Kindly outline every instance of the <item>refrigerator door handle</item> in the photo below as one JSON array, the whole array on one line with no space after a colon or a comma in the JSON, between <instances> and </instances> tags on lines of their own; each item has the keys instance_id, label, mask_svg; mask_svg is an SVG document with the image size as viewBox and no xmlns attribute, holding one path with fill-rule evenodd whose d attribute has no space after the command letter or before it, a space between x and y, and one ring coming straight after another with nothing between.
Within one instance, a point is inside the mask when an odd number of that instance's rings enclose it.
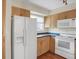
<instances>
[{"instance_id":1,"label":"refrigerator door handle","mask_svg":"<svg viewBox=\"0 0 79 59\"><path fill-rule=\"evenodd\" d=\"M23 29L23 38L24 36L23 41L23 47L25 45L25 41L24 43L25 39L25 34Z\"/></svg>"},{"instance_id":2,"label":"refrigerator door handle","mask_svg":"<svg viewBox=\"0 0 79 59\"><path fill-rule=\"evenodd\" d=\"M26 20L24 20L24 26L23 35L24 37L23 41L23 45L25 48L26 44Z\"/></svg>"}]
</instances>

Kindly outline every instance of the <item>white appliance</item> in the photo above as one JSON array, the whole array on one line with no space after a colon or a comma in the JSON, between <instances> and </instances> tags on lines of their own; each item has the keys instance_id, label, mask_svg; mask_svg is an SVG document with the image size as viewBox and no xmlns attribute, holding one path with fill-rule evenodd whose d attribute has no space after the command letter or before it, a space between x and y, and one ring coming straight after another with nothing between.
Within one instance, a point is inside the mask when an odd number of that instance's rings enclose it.
<instances>
[{"instance_id":1,"label":"white appliance","mask_svg":"<svg viewBox=\"0 0 79 59\"><path fill-rule=\"evenodd\" d=\"M62 33L62 34L59 35L61 36L56 36L55 39L55 53L68 59L75 59L75 47L76 37L75 36L77 35L73 34Z\"/></svg>"},{"instance_id":2,"label":"white appliance","mask_svg":"<svg viewBox=\"0 0 79 59\"><path fill-rule=\"evenodd\" d=\"M58 20L57 23L57 27L60 28L76 28L76 21L72 19L66 19L62 20Z\"/></svg>"},{"instance_id":3,"label":"white appliance","mask_svg":"<svg viewBox=\"0 0 79 59\"><path fill-rule=\"evenodd\" d=\"M14 16L12 18L12 29L11 27L12 31L12 59L37 59L37 47L36 44L37 46L36 32L36 20L35 19L31 19L28 17Z\"/></svg>"}]
</instances>

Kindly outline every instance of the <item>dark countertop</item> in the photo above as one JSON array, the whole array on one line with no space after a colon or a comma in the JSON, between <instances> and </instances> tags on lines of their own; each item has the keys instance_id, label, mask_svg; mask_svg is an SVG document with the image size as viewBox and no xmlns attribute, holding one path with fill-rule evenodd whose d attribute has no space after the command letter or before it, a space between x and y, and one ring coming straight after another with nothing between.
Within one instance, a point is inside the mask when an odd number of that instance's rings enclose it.
<instances>
[{"instance_id":1,"label":"dark countertop","mask_svg":"<svg viewBox=\"0 0 79 59\"><path fill-rule=\"evenodd\" d=\"M41 33L37 33L37 37L41 37L50 35L51 36L56 37L54 36L59 36L61 34L57 33L53 33L47 32L43 32Z\"/></svg>"}]
</instances>

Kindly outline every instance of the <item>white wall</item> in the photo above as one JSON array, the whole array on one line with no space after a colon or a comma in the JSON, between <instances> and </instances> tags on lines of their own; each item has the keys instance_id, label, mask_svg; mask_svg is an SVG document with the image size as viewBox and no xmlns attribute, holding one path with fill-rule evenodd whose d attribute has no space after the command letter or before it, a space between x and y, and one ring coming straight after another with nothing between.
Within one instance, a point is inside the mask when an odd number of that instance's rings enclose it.
<instances>
[{"instance_id":1,"label":"white wall","mask_svg":"<svg viewBox=\"0 0 79 59\"><path fill-rule=\"evenodd\" d=\"M11 59L11 0L6 0L6 40L5 38L6 42L6 59Z\"/></svg>"},{"instance_id":2,"label":"white wall","mask_svg":"<svg viewBox=\"0 0 79 59\"><path fill-rule=\"evenodd\" d=\"M62 28L64 29L60 28L62 29L56 28L51 28L50 27L49 32L53 33L51 32L58 33L65 33L69 34L67 33L72 34L76 34L76 29L74 28L66 28L68 29Z\"/></svg>"}]
</instances>

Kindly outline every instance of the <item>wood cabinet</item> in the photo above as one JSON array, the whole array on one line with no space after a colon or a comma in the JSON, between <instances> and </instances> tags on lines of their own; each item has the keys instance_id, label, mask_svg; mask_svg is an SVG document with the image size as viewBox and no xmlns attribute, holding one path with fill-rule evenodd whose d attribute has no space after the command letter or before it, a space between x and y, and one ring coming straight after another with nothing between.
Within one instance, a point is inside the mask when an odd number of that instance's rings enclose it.
<instances>
[{"instance_id":1,"label":"wood cabinet","mask_svg":"<svg viewBox=\"0 0 79 59\"><path fill-rule=\"evenodd\" d=\"M51 15L50 18L51 19L50 22L50 26L51 28L55 28L57 26L58 14L54 15Z\"/></svg>"},{"instance_id":2,"label":"wood cabinet","mask_svg":"<svg viewBox=\"0 0 79 59\"><path fill-rule=\"evenodd\" d=\"M44 19L45 23L44 21L45 25L44 23L45 27L45 28L49 28L51 23L50 22L50 16L45 16Z\"/></svg>"},{"instance_id":3,"label":"wood cabinet","mask_svg":"<svg viewBox=\"0 0 79 59\"><path fill-rule=\"evenodd\" d=\"M70 10L72 11L67 11L66 15L67 17L67 19L72 18L76 18L76 10Z\"/></svg>"},{"instance_id":4,"label":"wood cabinet","mask_svg":"<svg viewBox=\"0 0 79 59\"><path fill-rule=\"evenodd\" d=\"M64 19L75 18L76 18L76 10L71 10L69 11L64 12L60 13L59 14L59 18L58 16L59 19L58 20Z\"/></svg>"},{"instance_id":5,"label":"wood cabinet","mask_svg":"<svg viewBox=\"0 0 79 59\"><path fill-rule=\"evenodd\" d=\"M20 9L16 7L12 7L12 16L16 15L20 15Z\"/></svg>"},{"instance_id":6,"label":"wood cabinet","mask_svg":"<svg viewBox=\"0 0 79 59\"><path fill-rule=\"evenodd\" d=\"M12 6L12 16L16 15L19 16L25 16L30 17L30 11L25 9L20 8Z\"/></svg>"},{"instance_id":7,"label":"wood cabinet","mask_svg":"<svg viewBox=\"0 0 79 59\"><path fill-rule=\"evenodd\" d=\"M76 18L76 9L72 10L71 10L64 12L58 14L59 16L58 15L58 20L68 19ZM74 20L76 19L72 19Z\"/></svg>"},{"instance_id":8,"label":"wood cabinet","mask_svg":"<svg viewBox=\"0 0 79 59\"><path fill-rule=\"evenodd\" d=\"M51 37L50 42L50 52L55 53L55 38Z\"/></svg>"},{"instance_id":9,"label":"wood cabinet","mask_svg":"<svg viewBox=\"0 0 79 59\"><path fill-rule=\"evenodd\" d=\"M37 42L37 55L39 56L47 52L48 50L49 52L49 45L50 41L49 43L50 39L50 36L46 36L37 38L38 39Z\"/></svg>"},{"instance_id":10,"label":"wood cabinet","mask_svg":"<svg viewBox=\"0 0 79 59\"><path fill-rule=\"evenodd\" d=\"M71 10L64 12L52 15L46 16L44 17L45 21L45 28L51 28L49 27L53 28L56 28L57 26L57 20L61 20L65 19L76 18L76 10L74 9L75 10Z\"/></svg>"},{"instance_id":11,"label":"wood cabinet","mask_svg":"<svg viewBox=\"0 0 79 59\"><path fill-rule=\"evenodd\" d=\"M58 15L58 19L56 20L62 20L67 18L67 17L66 13L68 12L62 12L64 13L59 13Z\"/></svg>"}]
</instances>

